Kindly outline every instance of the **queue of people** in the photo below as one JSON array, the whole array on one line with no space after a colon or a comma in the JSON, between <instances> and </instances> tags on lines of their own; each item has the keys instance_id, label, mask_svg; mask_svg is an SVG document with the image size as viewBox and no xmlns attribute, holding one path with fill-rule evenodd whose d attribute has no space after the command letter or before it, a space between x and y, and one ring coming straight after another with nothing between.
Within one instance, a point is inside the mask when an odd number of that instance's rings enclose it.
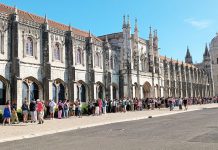
<instances>
[{"instance_id":1,"label":"queue of people","mask_svg":"<svg viewBox=\"0 0 218 150\"><path fill-rule=\"evenodd\" d=\"M195 105L199 104L199 105L211 103L218 103L218 97L204 98L198 98L194 97L190 98L180 98L182 97L175 98L171 97L167 98L152 98L140 99L136 98L132 99L127 98L123 97L125 98L119 100L117 99L112 100L108 99L102 99L92 100L88 101L86 114L90 115L97 116L108 113L124 112L131 111L154 110L154 109L169 108L172 112L177 106L181 110L187 110L189 105ZM38 124L44 124L44 118L47 118L51 120L55 119L55 114L58 119L67 118L70 116L76 116L80 118L82 117L82 103L78 98L76 101L72 102L68 100L61 100L56 103L52 100L45 102L42 100L37 99L36 101L32 101L29 103L26 99L23 104L21 108L22 112L22 117L23 123L36 123L38 120ZM17 108L16 103L10 104L10 101L7 101L6 105L3 112L3 126L7 122L8 124L19 123L17 112Z\"/></svg>"}]
</instances>

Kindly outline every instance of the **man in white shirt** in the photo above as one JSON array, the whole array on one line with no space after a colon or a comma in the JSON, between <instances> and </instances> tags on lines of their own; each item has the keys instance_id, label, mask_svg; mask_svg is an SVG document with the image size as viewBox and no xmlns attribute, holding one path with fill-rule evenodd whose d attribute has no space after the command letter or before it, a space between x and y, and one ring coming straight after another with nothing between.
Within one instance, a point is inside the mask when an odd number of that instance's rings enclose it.
<instances>
[{"instance_id":1,"label":"man in white shirt","mask_svg":"<svg viewBox=\"0 0 218 150\"><path fill-rule=\"evenodd\" d=\"M54 118L54 114L56 103L52 100L50 100L49 104L50 118L51 119L53 120Z\"/></svg>"}]
</instances>

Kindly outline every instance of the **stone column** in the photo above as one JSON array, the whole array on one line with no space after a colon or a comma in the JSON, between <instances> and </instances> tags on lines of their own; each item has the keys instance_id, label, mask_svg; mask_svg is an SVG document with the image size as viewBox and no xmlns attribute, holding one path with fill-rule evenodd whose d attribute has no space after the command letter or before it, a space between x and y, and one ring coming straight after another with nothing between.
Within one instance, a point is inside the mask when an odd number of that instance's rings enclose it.
<instances>
[{"instance_id":1,"label":"stone column","mask_svg":"<svg viewBox=\"0 0 218 150\"><path fill-rule=\"evenodd\" d=\"M114 98L113 95L113 87L114 86L110 85L110 97L113 101Z\"/></svg>"},{"instance_id":2,"label":"stone column","mask_svg":"<svg viewBox=\"0 0 218 150\"><path fill-rule=\"evenodd\" d=\"M140 97L142 100L143 96L143 87L144 86L140 85Z\"/></svg>"},{"instance_id":3,"label":"stone column","mask_svg":"<svg viewBox=\"0 0 218 150\"><path fill-rule=\"evenodd\" d=\"M52 100L53 98L53 83L51 79L48 84L49 84L49 87L48 94L49 92L48 96L49 100Z\"/></svg>"},{"instance_id":4,"label":"stone column","mask_svg":"<svg viewBox=\"0 0 218 150\"><path fill-rule=\"evenodd\" d=\"M134 93L136 93L135 89L135 85L133 85L133 98L137 97L136 96L136 94Z\"/></svg>"},{"instance_id":5,"label":"stone column","mask_svg":"<svg viewBox=\"0 0 218 150\"><path fill-rule=\"evenodd\" d=\"M21 79L17 79L17 85L16 83L17 87L13 87L17 89L16 98L17 96L17 106L19 109L22 105L22 80Z\"/></svg>"},{"instance_id":6,"label":"stone column","mask_svg":"<svg viewBox=\"0 0 218 150\"><path fill-rule=\"evenodd\" d=\"M74 86L74 102L78 97L77 92L78 94L77 89L77 83L75 81Z\"/></svg>"},{"instance_id":7,"label":"stone column","mask_svg":"<svg viewBox=\"0 0 218 150\"><path fill-rule=\"evenodd\" d=\"M95 83L94 85L94 97L95 101L97 98L97 94L96 91L97 93L96 89L97 87Z\"/></svg>"}]
</instances>

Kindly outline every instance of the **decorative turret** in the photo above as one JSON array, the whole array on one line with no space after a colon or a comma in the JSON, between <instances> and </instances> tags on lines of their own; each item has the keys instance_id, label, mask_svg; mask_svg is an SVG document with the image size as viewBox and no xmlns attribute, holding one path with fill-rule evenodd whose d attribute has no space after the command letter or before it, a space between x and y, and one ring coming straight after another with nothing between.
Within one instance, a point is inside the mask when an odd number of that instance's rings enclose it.
<instances>
[{"instance_id":1,"label":"decorative turret","mask_svg":"<svg viewBox=\"0 0 218 150\"><path fill-rule=\"evenodd\" d=\"M134 40L135 44L138 44L138 38L139 38L138 34L138 30L137 19L135 19L135 23L134 34Z\"/></svg>"},{"instance_id":2,"label":"decorative turret","mask_svg":"<svg viewBox=\"0 0 218 150\"><path fill-rule=\"evenodd\" d=\"M207 45L207 44L206 42L205 51L203 55L204 62L205 61L210 60L210 56L209 51Z\"/></svg>"},{"instance_id":3,"label":"decorative turret","mask_svg":"<svg viewBox=\"0 0 218 150\"><path fill-rule=\"evenodd\" d=\"M192 57L189 50L189 47L187 45L187 50L185 58L185 63L193 64Z\"/></svg>"},{"instance_id":4,"label":"decorative turret","mask_svg":"<svg viewBox=\"0 0 218 150\"><path fill-rule=\"evenodd\" d=\"M107 50L108 48L109 50L110 46L107 35L106 34L105 39L104 45Z\"/></svg>"},{"instance_id":5,"label":"decorative turret","mask_svg":"<svg viewBox=\"0 0 218 150\"><path fill-rule=\"evenodd\" d=\"M126 27L129 28L130 28L130 24L129 15L127 15L127 22Z\"/></svg>"},{"instance_id":6,"label":"decorative turret","mask_svg":"<svg viewBox=\"0 0 218 150\"><path fill-rule=\"evenodd\" d=\"M123 17L123 29L126 28L126 24L125 15Z\"/></svg>"},{"instance_id":7,"label":"decorative turret","mask_svg":"<svg viewBox=\"0 0 218 150\"><path fill-rule=\"evenodd\" d=\"M46 14L45 15L44 21L44 25L45 29L44 27L45 31L47 31L49 30L49 26L48 21Z\"/></svg>"},{"instance_id":8,"label":"decorative turret","mask_svg":"<svg viewBox=\"0 0 218 150\"><path fill-rule=\"evenodd\" d=\"M18 11L15 5L14 7L13 18L15 22L18 22L19 18L18 13Z\"/></svg>"},{"instance_id":9,"label":"decorative turret","mask_svg":"<svg viewBox=\"0 0 218 150\"><path fill-rule=\"evenodd\" d=\"M153 44L153 47L156 52L158 49L158 41L157 30L154 30Z\"/></svg>"}]
</instances>

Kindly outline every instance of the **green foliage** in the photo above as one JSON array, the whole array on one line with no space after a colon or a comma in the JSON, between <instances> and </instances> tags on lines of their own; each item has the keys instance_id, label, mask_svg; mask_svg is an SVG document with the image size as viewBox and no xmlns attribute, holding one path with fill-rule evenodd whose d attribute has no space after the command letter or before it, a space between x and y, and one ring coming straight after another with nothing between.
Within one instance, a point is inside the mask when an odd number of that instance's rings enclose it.
<instances>
[{"instance_id":1,"label":"green foliage","mask_svg":"<svg viewBox=\"0 0 218 150\"><path fill-rule=\"evenodd\" d=\"M17 109L17 114L19 121L22 121L23 119L22 110L21 109Z\"/></svg>"},{"instance_id":2,"label":"green foliage","mask_svg":"<svg viewBox=\"0 0 218 150\"><path fill-rule=\"evenodd\" d=\"M84 103L85 104L82 104L81 110L82 112L80 113L84 114L88 114L88 104Z\"/></svg>"}]
</instances>

